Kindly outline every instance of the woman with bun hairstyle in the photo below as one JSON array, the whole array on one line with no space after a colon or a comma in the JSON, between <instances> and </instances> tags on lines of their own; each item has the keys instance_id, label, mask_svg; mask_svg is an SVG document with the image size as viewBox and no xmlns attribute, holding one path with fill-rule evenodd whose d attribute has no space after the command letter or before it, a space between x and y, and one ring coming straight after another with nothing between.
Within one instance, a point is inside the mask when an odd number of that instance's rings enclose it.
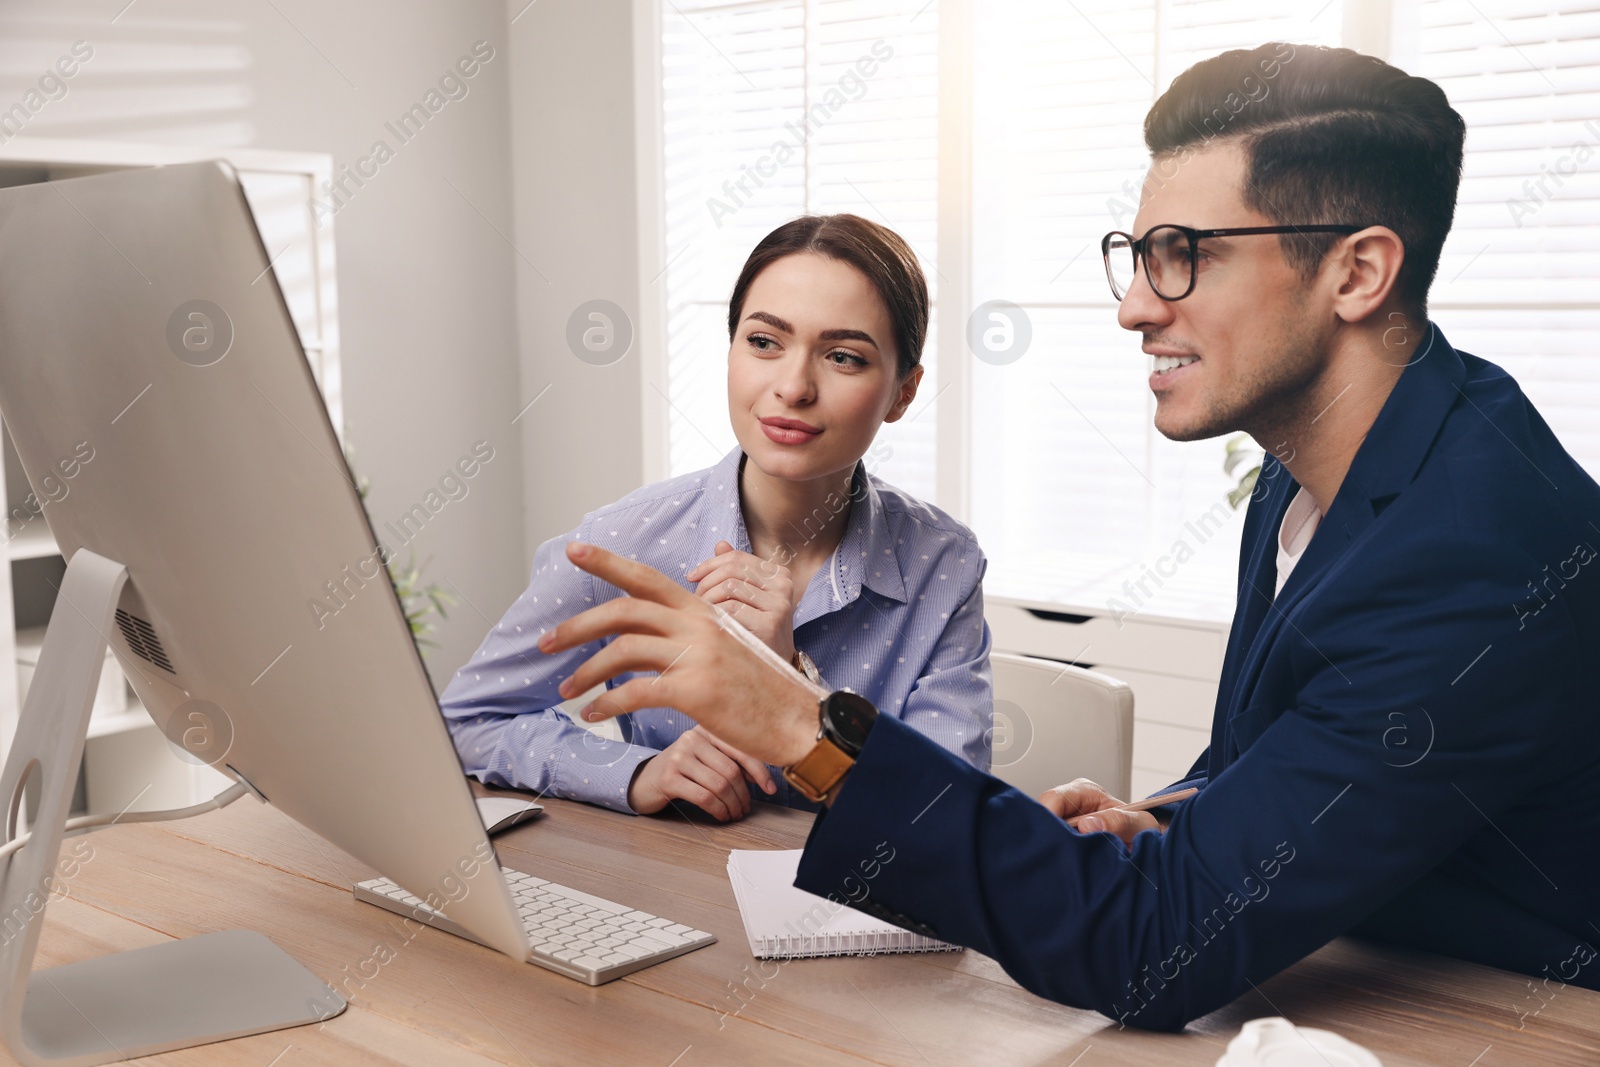
<instances>
[{"instance_id":1,"label":"woman with bun hairstyle","mask_svg":"<svg viewBox=\"0 0 1600 1067\"><path fill-rule=\"evenodd\" d=\"M912 249L892 231L855 215L804 216L779 226L754 248L734 287L729 306L728 403L737 447L715 466L648 486L586 516L578 528L537 550L529 585L445 690L442 706L467 772L486 782L647 815L682 800L725 822L748 814L753 797L809 808L774 769L732 747L669 707L643 709L618 718L625 741L602 739L562 715L557 687L598 645L546 656L535 647L540 634L559 621L620 594L567 562L564 548L572 540L594 543L654 566L729 613L786 660L831 688L849 687L983 770L989 768L992 694L981 586L986 561L970 531L945 513L878 479L862 463L880 426L903 418L916 396L930 308L926 283Z\"/></svg>"}]
</instances>

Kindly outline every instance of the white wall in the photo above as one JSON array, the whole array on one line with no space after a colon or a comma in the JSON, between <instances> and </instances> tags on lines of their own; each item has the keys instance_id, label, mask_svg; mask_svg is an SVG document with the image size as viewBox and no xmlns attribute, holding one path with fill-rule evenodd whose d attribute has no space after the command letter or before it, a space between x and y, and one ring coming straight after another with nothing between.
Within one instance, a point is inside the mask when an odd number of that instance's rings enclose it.
<instances>
[{"instance_id":1,"label":"white wall","mask_svg":"<svg viewBox=\"0 0 1600 1067\"><path fill-rule=\"evenodd\" d=\"M547 390L523 417L526 480L525 527L529 557L540 542L576 526L584 512L615 500L644 483L641 413L641 371L634 109L633 3L629 0L566 2L507 0L512 26L512 156L518 244L517 277L524 403ZM624 311L635 335L631 351L609 366L579 360L567 342L567 320L577 308L597 298L609 301Z\"/></svg>"},{"instance_id":2,"label":"white wall","mask_svg":"<svg viewBox=\"0 0 1600 1067\"><path fill-rule=\"evenodd\" d=\"M407 510L480 438L492 442L496 453L464 499L439 512L414 543L427 575L466 597L443 627L428 663L437 683L445 682L527 581L522 501L554 498L564 508L576 498L549 485L552 451L576 420L543 425L530 438L533 454L548 457L524 470L521 425L512 426L526 380L542 386L536 356L549 348L548 332L533 328L519 368L516 301L522 261L512 248L511 91L513 77L542 53L560 57L570 84L556 97L520 109L519 155L539 157L536 124L549 123L568 140L585 132L570 103L587 98L598 71L585 77L579 51L537 37L542 6L561 12L551 31L582 33L593 18L589 4L539 4L514 25L501 0L398 4L367 0L219 4L196 0L107 0L69 5L39 0L7 0L0 8L0 111L12 105L76 39L91 42L95 56L29 124L25 135L318 151L350 165L384 138L396 153L335 218L347 437L373 487L368 503L377 526ZM573 285L560 294L609 292L605 274L572 269L562 243L583 236L576 216L543 227L545 197L587 183L562 175L552 161L532 167L535 186L519 191L524 210L514 236L530 257ZM413 105L478 40L488 41L496 54L409 144L402 145L383 126ZM582 407L575 388L550 393L534 410L576 416ZM575 212L604 217L611 193L597 186ZM540 297L524 317L525 327L559 311L559 302ZM571 358L555 361L560 373L573 374ZM605 240L625 240L620 223ZM616 163L631 182L631 161ZM624 486L620 473L605 485Z\"/></svg>"}]
</instances>

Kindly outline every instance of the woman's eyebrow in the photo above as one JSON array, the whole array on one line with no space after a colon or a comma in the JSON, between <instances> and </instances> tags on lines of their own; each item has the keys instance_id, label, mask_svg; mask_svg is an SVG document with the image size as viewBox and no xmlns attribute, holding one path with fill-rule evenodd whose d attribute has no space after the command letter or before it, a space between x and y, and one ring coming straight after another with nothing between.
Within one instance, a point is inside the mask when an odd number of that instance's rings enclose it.
<instances>
[{"instance_id":1,"label":"woman's eyebrow","mask_svg":"<svg viewBox=\"0 0 1600 1067\"><path fill-rule=\"evenodd\" d=\"M765 323L782 332L793 335L794 330L791 324L775 315L762 311L755 311L746 316L746 321L755 320Z\"/></svg>"},{"instance_id":2,"label":"woman's eyebrow","mask_svg":"<svg viewBox=\"0 0 1600 1067\"><path fill-rule=\"evenodd\" d=\"M876 348L880 347L870 334L860 330L841 328L820 331L818 339L825 341L836 341L851 340L864 342ZM756 320L764 323L784 333L795 335L794 327L784 319L765 311L753 311L745 317L745 321Z\"/></svg>"},{"instance_id":3,"label":"woman's eyebrow","mask_svg":"<svg viewBox=\"0 0 1600 1067\"><path fill-rule=\"evenodd\" d=\"M872 345L875 349L879 347L876 341L866 332L853 329L831 329L822 331L818 336L820 340L829 341L856 340Z\"/></svg>"}]
</instances>

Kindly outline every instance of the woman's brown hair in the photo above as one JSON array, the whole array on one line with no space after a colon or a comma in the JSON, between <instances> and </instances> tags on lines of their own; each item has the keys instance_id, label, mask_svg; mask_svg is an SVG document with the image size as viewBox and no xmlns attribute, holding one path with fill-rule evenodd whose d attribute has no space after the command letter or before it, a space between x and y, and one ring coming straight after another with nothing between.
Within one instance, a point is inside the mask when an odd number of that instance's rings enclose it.
<instances>
[{"instance_id":1,"label":"woman's brown hair","mask_svg":"<svg viewBox=\"0 0 1600 1067\"><path fill-rule=\"evenodd\" d=\"M730 297L728 323L730 343L735 337L749 287L764 268L783 257L801 253L819 254L850 265L862 273L875 287L889 312L900 377L906 376L919 364L929 321L929 298L925 277L910 246L895 231L853 214L805 215L780 225L759 242L746 261Z\"/></svg>"}]
</instances>

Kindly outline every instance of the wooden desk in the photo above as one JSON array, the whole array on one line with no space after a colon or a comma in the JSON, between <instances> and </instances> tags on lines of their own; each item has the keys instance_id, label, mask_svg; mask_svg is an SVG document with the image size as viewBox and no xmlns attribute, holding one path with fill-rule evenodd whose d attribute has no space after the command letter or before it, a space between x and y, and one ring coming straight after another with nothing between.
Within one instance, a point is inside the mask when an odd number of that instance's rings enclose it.
<instances>
[{"instance_id":1,"label":"wooden desk","mask_svg":"<svg viewBox=\"0 0 1600 1067\"><path fill-rule=\"evenodd\" d=\"M328 1022L142 1060L177 1065L247 1064L251 1067L368 1064L617 1064L674 1067L715 1064L1059 1065L1214 1064L1229 1038L1250 1018L1281 1013L1296 1023L1333 1029L1373 1049L1388 1067L1426 1064L1459 1067L1600 1063L1600 994L1568 987L1523 1021L1517 1013L1540 1007L1522 976L1427 956L1339 941L1176 1036L1120 1030L1099 1015L1048 1003L1014 985L993 961L974 953L764 962L751 958L724 867L729 848L799 848L811 816L763 805L746 821L728 826L690 822L682 816L631 818L573 803L546 800L546 815L497 839L502 862L714 932L720 943L594 989L438 931L423 929L409 941L397 915L353 901L349 883L376 874L272 809L245 799L225 810L180 823L110 828L87 839L95 852L48 910L37 965L48 966L213 930L240 927L262 931L326 981L373 972L374 949L385 944L394 954L354 996L348 1012Z\"/></svg>"}]
</instances>

